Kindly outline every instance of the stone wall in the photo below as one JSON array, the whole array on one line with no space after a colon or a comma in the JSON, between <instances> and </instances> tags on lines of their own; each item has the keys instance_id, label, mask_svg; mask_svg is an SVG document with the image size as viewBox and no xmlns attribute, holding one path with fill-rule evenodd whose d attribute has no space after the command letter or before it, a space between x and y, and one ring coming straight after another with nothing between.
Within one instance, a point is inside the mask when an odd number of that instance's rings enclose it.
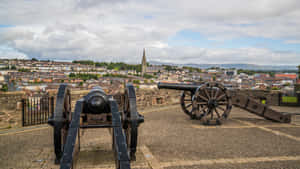
<instances>
[{"instance_id":1,"label":"stone wall","mask_svg":"<svg viewBox=\"0 0 300 169\"><path fill-rule=\"evenodd\" d=\"M2 92L0 95L0 128L8 128L17 126L21 126L22 111L22 107L21 100L26 96L25 92ZM180 91L161 89L163 90L153 89L136 89L137 101L137 106L140 111L147 108L154 106L160 106L170 104L178 104L180 96ZM236 92L242 93L250 97L257 99L258 101L262 98L266 98L267 104L272 105L278 105L279 101L279 92L273 92L261 90L239 90L231 92L234 94ZM72 107L74 108L76 101L81 98L89 92L89 90L83 90L79 91L71 91L72 99ZM56 96L56 92L51 92L49 96Z\"/></svg>"},{"instance_id":2,"label":"stone wall","mask_svg":"<svg viewBox=\"0 0 300 169\"><path fill-rule=\"evenodd\" d=\"M21 112L21 108L22 104L21 103L21 99L25 96L25 92L0 92L0 129L7 128L15 127L16 126L20 126L21 122L21 116L22 118Z\"/></svg>"},{"instance_id":3,"label":"stone wall","mask_svg":"<svg viewBox=\"0 0 300 169\"><path fill-rule=\"evenodd\" d=\"M136 92L137 101L137 105L138 109L144 109L148 107L155 106L156 106L179 103L180 93L181 92L169 90L148 89L137 89ZM81 98L87 94L88 94L89 90L83 90L81 91L73 91L71 92L72 102L72 108L74 108L76 101ZM56 93L51 93L50 96L56 96Z\"/></svg>"},{"instance_id":4,"label":"stone wall","mask_svg":"<svg viewBox=\"0 0 300 169\"><path fill-rule=\"evenodd\" d=\"M0 129L15 127L21 127L22 123L21 118L22 120L22 98L26 98L26 92L2 92L0 95ZM140 111L144 109L153 106L158 106L162 105L179 103L180 92L167 90L149 89L136 89L137 101L137 106ZM90 90L82 90L80 91L71 91L72 103L72 108L74 108L76 101L86 95ZM57 92L50 92L48 95L56 97Z\"/></svg>"},{"instance_id":5,"label":"stone wall","mask_svg":"<svg viewBox=\"0 0 300 169\"><path fill-rule=\"evenodd\" d=\"M90 90L84 90L76 91L78 90L74 91L71 90L71 96L72 104L72 108L74 108L77 100L81 98L90 92L88 91ZM49 94L49 95L54 97L54 104L55 104L57 92L52 92L50 93Z\"/></svg>"},{"instance_id":6,"label":"stone wall","mask_svg":"<svg viewBox=\"0 0 300 169\"><path fill-rule=\"evenodd\" d=\"M0 129L6 129L14 127L21 127L22 123L21 118L22 120L22 99L26 97L26 93L24 92L1 92L0 95ZM82 91L73 91L71 92L72 100L72 106L73 108L77 100L85 95L89 92L88 90L84 90ZM48 94L55 97L57 93L56 92L52 92Z\"/></svg>"},{"instance_id":7,"label":"stone wall","mask_svg":"<svg viewBox=\"0 0 300 169\"><path fill-rule=\"evenodd\" d=\"M0 111L13 110L20 109L21 107L20 103L22 98L25 96L25 92L1 92L0 95Z\"/></svg>"},{"instance_id":8,"label":"stone wall","mask_svg":"<svg viewBox=\"0 0 300 169\"><path fill-rule=\"evenodd\" d=\"M139 110L142 110L149 107L156 106L166 105L171 104L175 104L179 103L180 93L182 92L171 90L167 90L149 89L139 89L136 91L137 101L137 106Z\"/></svg>"}]
</instances>

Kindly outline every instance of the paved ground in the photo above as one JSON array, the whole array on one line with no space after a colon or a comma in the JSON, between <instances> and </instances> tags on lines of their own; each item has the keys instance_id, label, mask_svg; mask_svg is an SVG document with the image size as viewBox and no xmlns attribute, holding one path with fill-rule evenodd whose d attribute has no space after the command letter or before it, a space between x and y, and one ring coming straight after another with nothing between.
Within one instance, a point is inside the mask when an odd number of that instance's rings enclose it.
<instances>
[{"instance_id":1,"label":"paved ground","mask_svg":"<svg viewBox=\"0 0 300 169\"><path fill-rule=\"evenodd\" d=\"M133 168L148 169L148 168L183 169L209 168L214 169L222 168L233 169L256 168L283 168L300 169L300 117L295 118L292 124L284 124L274 123L255 116L245 111L238 108L234 108L228 121L221 126L202 126L199 121L191 120L182 112L179 106L169 106L156 109L149 109L143 112L145 116L145 123L140 126L139 145L137 155L137 161L132 164ZM34 127L21 130L12 130L0 131L0 168L60 168L57 166L53 165L54 157L52 135L52 129L48 127L42 126L38 128ZM76 168L114 168L113 154L111 150L111 137L107 129L86 130L82 139L81 150L77 159ZM299 112L299 108L292 108L274 107L282 111Z\"/></svg>"}]
</instances>

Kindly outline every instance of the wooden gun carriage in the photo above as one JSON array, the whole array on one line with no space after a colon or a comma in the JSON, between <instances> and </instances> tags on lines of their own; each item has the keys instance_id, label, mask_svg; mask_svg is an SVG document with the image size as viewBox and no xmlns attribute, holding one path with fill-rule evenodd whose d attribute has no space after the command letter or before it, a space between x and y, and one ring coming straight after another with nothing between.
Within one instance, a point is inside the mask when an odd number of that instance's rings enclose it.
<instances>
[{"instance_id":1,"label":"wooden gun carriage","mask_svg":"<svg viewBox=\"0 0 300 169\"><path fill-rule=\"evenodd\" d=\"M191 119L197 119L201 120L205 124L220 124L229 117L232 107L232 105L237 106L250 112L254 114L276 122L287 123L291 122L291 114L287 113L279 112L270 108L270 107L264 104L258 102L253 99L234 90L230 90L220 83L214 82L209 82L201 84L172 83L163 83L159 82L157 86L160 89L167 89L178 90L183 91L180 98L180 104L183 111L185 113L191 117Z\"/></svg>"},{"instance_id":2,"label":"wooden gun carriage","mask_svg":"<svg viewBox=\"0 0 300 169\"><path fill-rule=\"evenodd\" d=\"M112 128L112 147L114 151L115 160L117 169L130 169L130 161L135 160L135 156L138 136L138 128L140 124L144 122L144 118L137 112L135 91L133 85L127 83L122 99L121 108L118 107L118 104L114 97L105 93L100 87L96 87L90 91L87 95L77 101L73 113L71 109L71 95L70 90L66 84L61 84L59 88L56 100L56 104L53 116L49 118L48 123L53 126L54 136L55 163L60 165L60 169L70 169L73 165L73 159L76 151L80 149L80 134L79 130L91 128Z\"/></svg>"}]
</instances>

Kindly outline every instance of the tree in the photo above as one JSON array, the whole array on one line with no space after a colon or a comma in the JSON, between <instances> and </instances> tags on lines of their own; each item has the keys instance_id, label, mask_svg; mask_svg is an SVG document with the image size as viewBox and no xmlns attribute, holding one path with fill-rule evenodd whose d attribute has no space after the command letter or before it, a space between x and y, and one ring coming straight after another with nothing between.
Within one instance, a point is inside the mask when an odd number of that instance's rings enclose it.
<instances>
[{"instance_id":1,"label":"tree","mask_svg":"<svg viewBox=\"0 0 300 169\"><path fill-rule=\"evenodd\" d=\"M169 71L176 70L174 67L168 65L164 65L164 69L169 72Z\"/></svg>"},{"instance_id":2,"label":"tree","mask_svg":"<svg viewBox=\"0 0 300 169\"><path fill-rule=\"evenodd\" d=\"M76 77L75 73L71 73L70 72L69 77L72 78Z\"/></svg>"},{"instance_id":3,"label":"tree","mask_svg":"<svg viewBox=\"0 0 300 169\"><path fill-rule=\"evenodd\" d=\"M87 65L94 65L94 62L91 60L75 60L71 62L73 63L77 63Z\"/></svg>"},{"instance_id":4,"label":"tree","mask_svg":"<svg viewBox=\"0 0 300 169\"><path fill-rule=\"evenodd\" d=\"M19 71L17 72L30 72L30 69L21 68L17 70Z\"/></svg>"},{"instance_id":5,"label":"tree","mask_svg":"<svg viewBox=\"0 0 300 169\"><path fill-rule=\"evenodd\" d=\"M136 84L140 84L140 80L133 80L133 83Z\"/></svg>"},{"instance_id":6,"label":"tree","mask_svg":"<svg viewBox=\"0 0 300 169\"><path fill-rule=\"evenodd\" d=\"M11 68L11 70L16 70L16 66L14 65L12 65Z\"/></svg>"},{"instance_id":7,"label":"tree","mask_svg":"<svg viewBox=\"0 0 300 169\"><path fill-rule=\"evenodd\" d=\"M188 69L190 73L191 72L196 72L200 73L203 71L199 68L190 67L186 66L183 66L183 69Z\"/></svg>"},{"instance_id":8,"label":"tree","mask_svg":"<svg viewBox=\"0 0 300 169\"><path fill-rule=\"evenodd\" d=\"M142 76L147 79L154 78L155 78L155 77L149 74L146 74L146 73Z\"/></svg>"},{"instance_id":9,"label":"tree","mask_svg":"<svg viewBox=\"0 0 300 169\"><path fill-rule=\"evenodd\" d=\"M269 74L271 77L275 77L275 72L269 72Z\"/></svg>"},{"instance_id":10,"label":"tree","mask_svg":"<svg viewBox=\"0 0 300 169\"><path fill-rule=\"evenodd\" d=\"M7 90L8 92L8 85L7 84L3 84L1 90L2 91L6 92Z\"/></svg>"},{"instance_id":11,"label":"tree","mask_svg":"<svg viewBox=\"0 0 300 169\"><path fill-rule=\"evenodd\" d=\"M39 61L35 58L30 59L33 61Z\"/></svg>"}]
</instances>

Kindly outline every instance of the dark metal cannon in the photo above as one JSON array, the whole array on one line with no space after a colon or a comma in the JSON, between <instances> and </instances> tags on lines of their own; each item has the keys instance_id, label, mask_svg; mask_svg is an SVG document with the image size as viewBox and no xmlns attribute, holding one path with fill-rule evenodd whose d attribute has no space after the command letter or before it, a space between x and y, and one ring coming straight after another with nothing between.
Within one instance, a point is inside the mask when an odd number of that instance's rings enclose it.
<instances>
[{"instance_id":1,"label":"dark metal cannon","mask_svg":"<svg viewBox=\"0 0 300 169\"><path fill-rule=\"evenodd\" d=\"M268 106L264 104L258 102L253 99L238 92L234 90L229 90L223 85L219 83L215 82L210 82L199 84L173 83L163 83L159 82L157 86L160 89L168 89L179 90L183 91L180 98L180 102L182 110L193 119L198 119L202 120L204 124L221 124L224 120L228 118L233 105L237 106L246 110L254 114L276 122L290 123L291 119L291 114L287 113L279 112L272 109Z\"/></svg>"},{"instance_id":2,"label":"dark metal cannon","mask_svg":"<svg viewBox=\"0 0 300 169\"><path fill-rule=\"evenodd\" d=\"M182 110L193 119L198 119L202 120L206 124L216 123L217 124L221 124L222 121L228 117L232 107L231 99L229 94L224 86L218 83L204 83L199 85L179 83L175 84L169 83L158 83L158 89L170 89L179 90L183 91L181 95L180 102Z\"/></svg>"},{"instance_id":3,"label":"dark metal cannon","mask_svg":"<svg viewBox=\"0 0 300 169\"><path fill-rule=\"evenodd\" d=\"M71 95L70 90L66 84L61 84L59 88L56 100L56 107L53 116L49 118L48 123L54 128L54 147L56 158L54 163L59 164L61 169L68 169L73 167L73 158L78 149L80 152L80 129L97 128L112 128L112 147L114 151L115 160L117 169L130 169L130 161L136 160L135 156L137 144L138 132L138 127L140 123L144 122L144 118L137 112L135 91L133 85L130 84L126 85L124 93L122 96L121 111L119 111L118 103L114 98L114 96L108 95L99 87L96 87L90 91L87 95L77 101L75 107L74 112L71 111Z\"/></svg>"}]
</instances>

